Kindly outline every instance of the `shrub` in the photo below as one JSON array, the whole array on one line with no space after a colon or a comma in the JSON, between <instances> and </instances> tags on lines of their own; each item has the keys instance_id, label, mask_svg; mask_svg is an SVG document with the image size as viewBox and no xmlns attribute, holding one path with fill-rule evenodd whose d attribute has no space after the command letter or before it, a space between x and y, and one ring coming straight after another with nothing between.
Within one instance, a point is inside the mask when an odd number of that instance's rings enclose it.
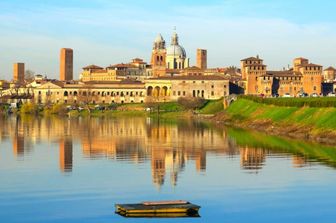
<instances>
[{"instance_id":1,"label":"shrub","mask_svg":"<svg viewBox=\"0 0 336 223\"><path fill-rule=\"evenodd\" d=\"M20 112L23 114L37 114L38 112L38 105L37 105L33 103L26 103L22 105L20 109Z\"/></svg>"},{"instance_id":2,"label":"shrub","mask_svg":"<svg viewBox=\"0 0 336 223\"><path fill-rule=\"evenodd\" d=\"M67 109L65 105L63 104L53 104L50 110L50 113L53 114L58 114L62 115L67 113Z\"/></svg>"},{"instance_id":3,"label":"shrub","mask_svg":"<svg viewBox=\"0 0 336 223\"><path fill-rule=\"evenodd\" d=\"M206 100L202 98L196 97L181 97L179 98L178 99L178 103L186 109L193 110L198 109L204 106L206 102Z\"/></svg>"}]
</instances>

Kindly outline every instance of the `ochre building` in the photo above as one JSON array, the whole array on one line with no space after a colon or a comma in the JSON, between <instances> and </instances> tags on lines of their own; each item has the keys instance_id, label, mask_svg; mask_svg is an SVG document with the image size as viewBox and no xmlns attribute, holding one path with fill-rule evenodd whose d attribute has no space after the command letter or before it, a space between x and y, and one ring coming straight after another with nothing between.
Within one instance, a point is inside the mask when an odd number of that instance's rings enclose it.
<instances>
[{"instance_id":1,"label":"ochre building","mask_svg":"<svg viewBox=\"0 0 336 223\"><path fill-rule=\"evenodd\" d=\"M242 78L245 82L245 94L255 95L259 95L261 94L266 96L277 95L284 96L282 95L296 96L303 93L320 95L322 91L321 87L323 78L322 72L323 72L322 66L315 64L309 63L309 60L304 58L296 58L293 62L293 68L287 70L285 69L281 71L268 71L267 66L263 64L263 60L258 57L252 57L241 60L241 64Z\"/></svg>"}]
</instances>

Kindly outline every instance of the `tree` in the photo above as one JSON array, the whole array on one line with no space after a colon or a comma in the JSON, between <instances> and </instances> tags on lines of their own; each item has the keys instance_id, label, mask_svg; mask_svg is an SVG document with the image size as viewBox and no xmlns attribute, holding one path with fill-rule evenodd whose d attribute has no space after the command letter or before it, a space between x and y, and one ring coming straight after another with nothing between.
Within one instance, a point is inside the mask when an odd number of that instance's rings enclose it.
<instances>
[{"instance_id":1,"label":"tree","mask_svg":"<svg viewBox=\"0 0 336 223\"><path fill-rule=\"evenodd\" d=\"M35 72L31 70L29 70L29 69L25 71L25 80L31 81L29 80L34 80L35 74Z\"/></svg>"},{"instance_id":2,"label":"tree","mask_svg":"<svg viewBox=\"0 0 336 223\"><path fill-rule=\"evenodd\" d=\"M179 104L185 108L185 109L192 110L198 109L204 106L206 102L206 100L202 98L198 97L181 97L179 98L178 99L178 104Z\"/></svg>"}]
</instances>

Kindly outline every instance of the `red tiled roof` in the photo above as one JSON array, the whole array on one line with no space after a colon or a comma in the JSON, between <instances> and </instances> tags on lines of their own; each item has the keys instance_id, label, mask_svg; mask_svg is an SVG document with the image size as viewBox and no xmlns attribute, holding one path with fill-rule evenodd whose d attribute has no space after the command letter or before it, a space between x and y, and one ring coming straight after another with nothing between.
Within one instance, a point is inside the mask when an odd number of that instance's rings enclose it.
<instances>
[{"instance_id":1,"label":"red tiled roof","mask_svg":"<svg viewBox=\"0 0 336 223\"><path fill-rule=\"evenodd\" d=\"M96 65L92 64L93 65L90 65L82 68L85 69L105 69Z\"/></svg>"},{"instance_id":2,"label":"red tiled roof","mask_svg":"<svg viewBox=\"0 0 336 223\"><path fill-rule=\"evenodd\" d=\"M106 68L137 68L137 67L131 64L127 64L121 63L119 64L111 65Z\"/></svg>"},{"instance_id":3,"label":"red tiled roof","mask_svg":"<svg viewBox=\"0 0 336 223\"><path fill-rule=\"evenodd\" d=\"M222 76L214 75L189 75L187 76L164 76L156 78L151 78L147 80L227 80L229 79Z\"/></svg>"},{"instance_id":4,"label":"red tiled roof","mask_svg":"<svg viewBox=\"0 0 336 223\"><path fill-rule=\"evenodd\" d=\"M261 61L263 60L256 57L250 57L248 58L243 59L240 61Z\"/></svg>"},{"instance_id":5,"label":"red tiled roof","mask_svg":"<svg viewBox=\"0 0 336 223\"><path fill-rule=\"evenodd\" d=\"M268 71L266 72L266 76L273 76L278 77L282 76L280 77L289 76L302 76L301 73L292 71L293 70L286 70L284 71Z\"/></svg>"},{"instance_id":6,"label":"red tiled roof","mask_svg":"<svg viewBox=\"0 0 336 223\"><path fill-rule=\"evenodd\" d=\"M336 69L334 67L331 66L327 68L323 71L336 71Z\"/></svg>"},{"instance_id":7,"label":"red tiled roof","mask_svg":"<svg viewBox=\"0 0 336 223\"><path fill-rule=\"evenodd\" d=\"M309 63L310 64L306 64L300 65L303 67L323 67L320 65Z\"/></svg>"}]
</instances>

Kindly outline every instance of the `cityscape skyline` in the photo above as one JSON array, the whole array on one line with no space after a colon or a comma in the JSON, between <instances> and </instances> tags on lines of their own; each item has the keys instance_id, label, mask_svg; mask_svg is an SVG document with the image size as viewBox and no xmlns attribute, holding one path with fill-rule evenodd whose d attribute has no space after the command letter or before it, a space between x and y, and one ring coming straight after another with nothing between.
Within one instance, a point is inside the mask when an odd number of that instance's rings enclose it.
<instances>
[{"instance_id":1,"label":"cityscape skyline","mask_svg":"<svg viewBox=\"0 0 336 223\"><path fill-rule=\"evenodd\" d=\"M190 65L196 65L196 48L204 48L208 50L208 61L209 67L223 67L233 65L239 67L240 59L252 55L260 54L271 69L278 70L291 64L292 58L301 56L310 58L325 67L335 64L336 59L332 52L336 50L336 45L333 40L336 36L335 28L336 24L332 15L332 9L336 3L325 1L317 3L313 1L307 1L305 5L288 1L277 1L270 3L266 1L210 1L205 4L200 1L186 1L182 3L175 1L164 1L157 3L150 1L136 3L129 1L118 3L101 0L88 3L79 0L51 2L47 3L37 0L28 2L17 0L0 2L0 6L3 10L0 14L2 35L0 35L0 48L4 51L0 57L0 79L11 79L13 63L22 62L26 64L26 68L40 74L46 75L50 78L58 78L59 70L59 49L65 47L74 48L74 78L78 77L83 67L89 64L95 64L103 66L129 61L133 58L140 57L149 63L151 54L152 43L157 34L161 33L168 41L175 25L180 36L181 43L186 49L188 55L191 59Z\"/></svg>"}]
</instances>

